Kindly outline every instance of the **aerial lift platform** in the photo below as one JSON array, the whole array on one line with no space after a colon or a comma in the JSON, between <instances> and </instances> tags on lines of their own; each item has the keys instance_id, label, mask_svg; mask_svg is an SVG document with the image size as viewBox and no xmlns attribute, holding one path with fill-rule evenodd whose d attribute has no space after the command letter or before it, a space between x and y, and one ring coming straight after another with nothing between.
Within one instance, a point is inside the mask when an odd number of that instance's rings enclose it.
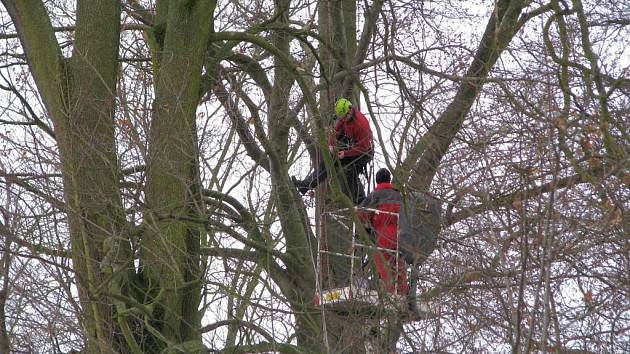
<instances>
[{"instance_id":1,"label":"aerial lift platform","mask_svg":"<svg viewBox=\"0 0 630 354\"><path fill-rule=\"evenodd\" d=\"M398 249L381 248L361 241L357 234L357 226L352 220L351 214L360 211L365 211L377 213L398 214L375 209L355 207L347 209L341 209L334 212L327 212L326 214L345 228L348 235L351 239L349 249L343 253L328 251L323 242L318 238L316 269L317 278L316 287L316 292L313 302L318 307L341 314L363 314L368 317L373 318L394 313L404 322L426 319L435 317L435 310L430 303L420 302L414 297L410 299L407 295L389 292L381 288L377 276L368 277L363 266L356 266L363 261L364 256L377 251L388 252L396 257L396 270L402 260ZM347 286L329 288L323 287L323 271L322 266L324 257L340 257L348 260L350 264L350 278ZM409 301L416 301L412 311ZM394 289L398 290L398 284L395 284ZM353 227L348 227L349 223Z\"/></svg>"}]
</instances>

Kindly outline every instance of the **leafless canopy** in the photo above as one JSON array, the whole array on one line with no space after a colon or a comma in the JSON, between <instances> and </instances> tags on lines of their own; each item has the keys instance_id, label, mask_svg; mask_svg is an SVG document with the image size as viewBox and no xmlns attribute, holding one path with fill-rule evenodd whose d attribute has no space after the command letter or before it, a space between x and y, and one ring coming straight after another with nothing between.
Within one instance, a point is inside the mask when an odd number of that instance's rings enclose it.
<instances>
[{"instance_id":1,"label":"leafless canopy","mask_svg":"<svg viewBox=\"0 0 630 354\"><path fill-rule=\"evenodd\" d=\"M371 121L377 147L374 168L389 167L402 190L419 190L443 201L443 224L436 251L417 269L417 297L433 305L435 318L386 327L396 333L383 341L381 352L479 352L630 353L630 7L627 1L561 0L430 1L274 0L3 0L0 15L0 352L18 353L337 352L364 352L364 323L322 312L311 303L316 284L314 244L322 229L319 208L349 204L334 177L325 198L299 197L289 176L303 176L320 159L332 165L322 146L330 122L331 104L340 95L350 96Z\"/></svg>"}]
</instances>

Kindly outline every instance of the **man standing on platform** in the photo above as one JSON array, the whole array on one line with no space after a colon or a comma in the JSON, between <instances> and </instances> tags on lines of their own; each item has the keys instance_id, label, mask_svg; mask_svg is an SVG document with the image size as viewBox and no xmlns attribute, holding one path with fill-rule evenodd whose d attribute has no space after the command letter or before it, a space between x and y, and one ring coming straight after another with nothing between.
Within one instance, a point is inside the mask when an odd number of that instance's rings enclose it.
<instances>
[{"instance_id":1,"label":"man standing on platform","mask_svg":"<svg viewBox=\"0 0 630 354\"><path fill-rule=\"evenodd\" d=\"M406 264L402 256L397 256L398 244L398 215L400 211L402 200L400 192L392 186L390 170L383 168L376 173L376 181L377 185L374 191L359 204L359 217L374 230L376 237L376 247L390 250L378 250L374 251L374 261L379 277L384 284L388 292L406 296L409 290L407 275ZM365 208L373 210L360 210Z\"/></svg>"}]
</instances>

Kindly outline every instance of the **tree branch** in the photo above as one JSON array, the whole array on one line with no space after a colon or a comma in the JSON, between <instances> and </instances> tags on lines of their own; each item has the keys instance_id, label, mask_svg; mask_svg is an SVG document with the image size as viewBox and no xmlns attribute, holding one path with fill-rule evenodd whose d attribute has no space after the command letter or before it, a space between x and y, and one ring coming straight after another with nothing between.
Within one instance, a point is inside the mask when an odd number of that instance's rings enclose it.
<instances>
[{"instance_id":1,"label":"tree branch","mask_svg":"<svg viewBox=\"0 0 630 354\"><path fill-rule=\"evenodd\" d=\"M525 191L518 191L502 196L489 197L489 202L466 208L453 214L446 215L445 220L445 226L449 226L470 217L480 214L489 210L495 210L499 208L511 206L514 201L523 200L561 189L565 188L569 188L575 185L590 182L581 174L576 174L539 186L530 189Z\"/></svg>"},{"instance_id":2,"label":"tree branch","mask_svg":"<svg viewBox=\"0 0 630 354\"><path fill-rule=\"evenodd\" d=\"M211 89L226 111L248 154L255 162L269 172L269 161L266 154L259 148L254 137L251 133L245 120L233 99L230 96L222 82L217 80ZM260 121L256 111L252 106L250 110L254 116L251 118ZM266 141L265 137L258 136L264 141Z\"/></svg>"},{"instance_id":3,"label":"tree branch","mask_svg":"<svg viewBox=\"0 0 630 354\"><path fill-rule=\"evenodd\" d=\"M58 91L65 86L63 82L63 58L50 20L47 14L45 6L41 0L26 0L22 1L8 0L1 0L9 13L17 32L24 51L28 60L29 66L46 107L53 118L58 117L63 110L62 96Z\"/></svg>"},{"instance_id":4,"label":"tree branch","mask_svg":"<svg viewBox=\"0 0 630 354\"><path fill-rule=\"evenodd\" d=\"M204 326L200 330L201 333L206 333L215 330L220 327L232 325L236 325L240 326L245 327L254 331L264 337L267 341L272 342L274 341L273 336L271 335L261 327L256 325L251 322L248 322L237 319L229 319L227 320L219 321L209 325Z\"/></svg>"},{"instance_id":5,"label":"tree branch","mask_svg":"<svg viewBox=\"0 0 630 354\"><path fill-rule=\"evenodd\" d=\"M290 344L278 343L261 343L253 345L239 345L234 347L226 348L222 350L209 350L210 353L232 354L249 353L260 353L277 352L282 353L293 354L306 353L307 351L302 350L299 346L295 346Z\"/></svg>"},{"instance_id":6,"label":"tree branch","mask_svg":"<svg viewBox=\"0 0 630 354\"><path fill-rule=\"evenodd\" d=\"M11 85L9 81L4 76L1 72L0 75L9 86L0 85L0 89L12 92L19 100L30 116L32 121L28 122L13 122L3 121L1 122L9 124L26 125L35 125L41 128L47 134L54 139L56 138L52 128L42 121L34 111L31 105L20 92L16 89L14 85Z\"/></svg>"},{"instance_id":7,"label":"tree branch","mask_svg":"<svg viewBox=\"0 0 630 354\"><path fill-rule=\"evenodd\" d=\"M396 174L402 176L404 181L410 176L409 185L412 189L421 190L428 190L442 158L446 153L450 144L460 129L466 116L477 97L483 85L485 79L497 60L516 32L519 27L517 22L524 4L520 1L510 1L502 0L497 2L476 53L466 75L478 79L465 81L461 83L454 98L446 109L423 137L412 148Z\"/></svg>"},{"instance_id":8,"label":"tree branch","mask_svg":"<svg viewBox=\"0 0 630 354\"><path fill-rule=\"evenodd\" d=\"M290 280L286 270L282 268L279 264L266 255L269 253L262 251L249 251L242 249L228 248L203 247L201 250L201 255L237 259L247 261L260 263L260 267L269 273L272 279L279 287L284 294L289 294L295 290L293 284ZM264 262L260 260L264 258Z\"/></svg>"},{"instance_id":9,"label":"tree branch","mask_svg":"<svg viewBox=\"0 0 630 354\"><path fill-rule=\"evenodd\" d=\"M18 175L6 173L6 172L0 169L0 178L4 178L6 182L4 183L13 183L38 196L48 202L52 205L60 210L65 210L66 206L62 200L57 199L50 195L45 193L38 188L35 187L19 178Z\"/></svg>"},{"instance_id":10,"label":"tree branch","mask_svg":"<svg viewBox=\"0 0 630 354\"><path fill-rule=\"evenodd\" d=\"M227 59L232 61L236 63L243 71L247 72L257 85L262 91L266 102L269 102L272 89L272 86L268 79L265 71L262 67L259 62L248 56L240 53L232 52L230 56Z\"/></svg>"}]
</instances>

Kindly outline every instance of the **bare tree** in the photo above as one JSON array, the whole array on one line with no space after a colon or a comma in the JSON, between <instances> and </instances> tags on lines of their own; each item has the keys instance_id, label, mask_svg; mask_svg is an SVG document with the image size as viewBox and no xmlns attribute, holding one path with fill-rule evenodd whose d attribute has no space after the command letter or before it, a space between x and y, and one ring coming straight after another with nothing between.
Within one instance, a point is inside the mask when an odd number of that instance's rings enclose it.
<instances>
[{"instance_id":1,"label":"bare tree","mask_svg":"<svg viewBox=\"0 0 630 354\"><path fill-rule=\"evenodd\" d=\"M370 4L344 0L219 2L202 0L114 1L77 1L3 0L0 73L2 117L0 179L3 183L2 272L0 347L5 351L79 351L93 353L190 352L365 352L366 328L381 328L379 351L450 352L472 351L621 352L629 350L628 253L628 143L627 10L615 2L501 0L486 4L375 1ZM377 163L389 166L403 191L420 191L444 202L444 221L435 252L415 268L418 298L433 305L434 318L403 324L398 318L340 314L312 305L316 289L316 244L319 239L338 252L348 249L349 234L321 216L327 211L351 206L324 147L334 100L340 96L351 97L370 118L377 142ZM323 160L334 176L311 197L301 198L289 177ZM331 262L333 271L324 275L326 285L338 286L349 283L349 264Z\"/></svg>"}]
</instances>

